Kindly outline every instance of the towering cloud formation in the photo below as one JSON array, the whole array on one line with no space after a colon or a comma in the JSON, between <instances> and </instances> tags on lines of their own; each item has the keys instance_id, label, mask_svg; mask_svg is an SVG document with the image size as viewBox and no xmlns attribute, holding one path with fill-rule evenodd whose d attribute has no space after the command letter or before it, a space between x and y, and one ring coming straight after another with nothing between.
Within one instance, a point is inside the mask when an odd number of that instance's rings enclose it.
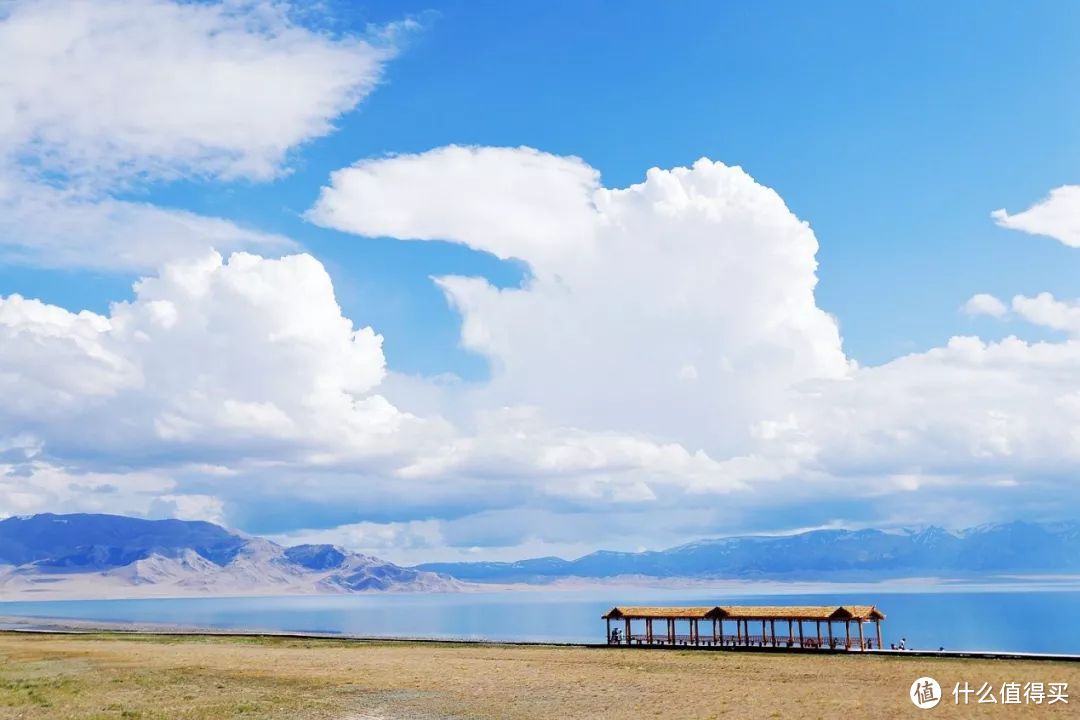
<instances>
[{"instance_id":1,"label":"towering cloud formation","mask_svg":"<svg viewBox=\"0 0 1080 720\"><path fill-rule=\"evenodd\" d=\"M272 459L393 454L396 435L411 421L374 392L385 374L381 338L369 328L355 329L339 310L329 278L320 264L305 254L272 261L239 252L226 263L217 255L167 265L159 275L138 282L135 301L114 304L108 317L84 311L78 314L14 295L0 300L0 378L6 399L0 417L6 430L20 429L40 439L52 454L65 458L108 456L159 462L182 446L185 458L236 462L251 456Z\"/></svg>"},{"instance_id":2,"label":"towering cloud formation","mask_svg":"<svg viewBox=\"0 0 1080 720\"><path fill-rule=\"evenodd\" d=\"M499 290L478 278L444 277L437 281L463 316L463 343L491 359L493 377L476 402L537 405L553 421L596 429L647 433L652 437L723 453L744 446L751 424L777 412L790 388L805 379L842 377L848 370L835 321L814 304L817 241L809 227L787 209L780 197L741 170L703 159L690 168L650 171L644 183L616 191L600 187L598 173L575 158L560 158L528 149L446 147L423 154L368 161L336 173L308 217L325 225L364 234L455 241L504 257L527 261L533 276L522 289Z\"/></svg>"},{"instance_id":3,"label":"towering cloud formation","mask_svg":"<svg viewBox=\"0 0 1080 720\"><path fill-rule=\"evenodd\" d=\"M846 499L859 503L855 515L891 522L956 519L977 522L1008 512L1033 512L1050 498L1068 500L1067 470L1077 460L1072 428L1080 426L1080 406L1068 399L1080 383L1080 358L1074 342L1033 344L1012 337L996 344L958 336L943 347L864 369L844 357L836 324L814 301L817 242L807 225L792 215L778 196L739 169L702 159L691 168L649 171L644 183L624 189L603 189L597 173L576 158L558 158L531 149L447 147L420 154L365 161L336 173L308 217L319 223L359 234L454 242L526 262L533 274L521 289L496 289L480 278L446 277L436 279L463 316L462 342L491 360L492 380L467 395L477 409L528 405L528 415L502 413L479 425L476 437L409 468L407 473L491 472L496 466L545 478L558 467L564 479L544 487L564 497L630 500L662 511L686 493L725 492L724 509L775 504L791 522L826 523ZM1044 295L1014 298L1011 310L1029 321L1072 333L1076 326L1073 305ZM970 299L966 313L1008 316L1006 304L986 294Z\"/></svg>"}]
</instances>

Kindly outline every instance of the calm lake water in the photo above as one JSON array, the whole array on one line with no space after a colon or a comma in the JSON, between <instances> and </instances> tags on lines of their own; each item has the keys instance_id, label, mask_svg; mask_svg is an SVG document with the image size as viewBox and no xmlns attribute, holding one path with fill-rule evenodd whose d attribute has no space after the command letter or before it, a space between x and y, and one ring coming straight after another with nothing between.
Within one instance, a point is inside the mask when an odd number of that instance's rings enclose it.
<instances>
[{"instance_id":1,"label":"calm lake water","mask_svg":"<svg viewBox=\"0 0 1080 720\"><path fill-rule=\"evenodd\" d=\"M27 602L0 602L0 615L116 622L160 623L204 628L333 633L368 636L570 642L603 642L604 624L599 615L614 604L699 605L732 604L875 604L888 615L882 629L886 645L906 636L910 648L1080 653L1080 591L990 591L830 593L813 594L727 595L700 589L675 591L608 587L604 590L288 597L159 599Z\"/></svg>"}]
</instances>

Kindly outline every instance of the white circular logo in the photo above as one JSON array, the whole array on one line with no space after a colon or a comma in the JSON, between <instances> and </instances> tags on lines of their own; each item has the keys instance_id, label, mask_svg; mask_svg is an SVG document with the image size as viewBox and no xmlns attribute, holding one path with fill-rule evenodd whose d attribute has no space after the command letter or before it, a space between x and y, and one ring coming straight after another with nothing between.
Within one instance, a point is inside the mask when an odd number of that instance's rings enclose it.
<instances>
[{"instance_id":1,"label":"white circular logo","mask_svg":"<svg viewBox=\"0 0 1080 720\"><path fill-rule=\"evenodd\" d=\"M933 678L926 676L919 678L912 683L909 694L910 699L915 706L921 709L931 709L938 705L941 699L941 688L938 682Z\"/></svg>"}]
</instances>

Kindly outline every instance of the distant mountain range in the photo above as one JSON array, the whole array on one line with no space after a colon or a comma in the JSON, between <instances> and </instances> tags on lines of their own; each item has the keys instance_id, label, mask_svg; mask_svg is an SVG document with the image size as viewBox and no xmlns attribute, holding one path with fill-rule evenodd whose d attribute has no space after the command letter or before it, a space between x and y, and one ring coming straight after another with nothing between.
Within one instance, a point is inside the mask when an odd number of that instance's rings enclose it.
<instances>
[{"instance_id":1,"label":"distant mountain range","mask_svg":"<svg viewBox=\"0 0 1080 720\"><path fill-rule=\"evenodd\" d=\"M600 551L572 560L549 557L510 562L429 563L409 568L326 544L284 547L266 539L239 534L207 522L145 519L99 514L41 515L0 520L0 599L104 598L109 597L347 593L374 591L455 591L476 583L500 584L519 583L544 584L573 579L609 581L613 579L689 580L862 581L923 577L967 579L1000 576L1080 574L1080 523L1038 524L1021 522L983 526L955 533L936 527L904 531L860 530L820 530L785 536L744 536L699 541L665 550L633 553Z\"/></svg>"},{"instance_id":2,"label":"distant mountain range","mask_svg":"<svg viewBox=\"0 0 1080 720\"><path fill-rule=\"evenodd\" d=\"M632 553L600 551L572 560L547 557L511 562L428 563L415 566L420 570L447 574L464 581L488 583L546 583L568 578L603 578L626 577L754 580L868 581L897 578L928 577L970 578L1003 575L1080 574L1080 523L1040 524L1016 522L978 527L955 533L936 527L908 531L856 530L820 530L785 536L744 536L699 541L665 550Z\"/></svg>"},{"instance_id":3,"label":"distant mountain range","mask_svg":"<svg viewBox=\"0 0 1080 720\"><path fill-rule=\"evenodd\" d=\"M287 548L265 539L240 535L208 522L173 520L150 520L103 514L39 515L0 520L0 599L68 598L152 596L347 593L369 591L445 591L459 589L459 582L432 572L411 569L329 545L300 545Z\"/></svg>"}]
</instances>

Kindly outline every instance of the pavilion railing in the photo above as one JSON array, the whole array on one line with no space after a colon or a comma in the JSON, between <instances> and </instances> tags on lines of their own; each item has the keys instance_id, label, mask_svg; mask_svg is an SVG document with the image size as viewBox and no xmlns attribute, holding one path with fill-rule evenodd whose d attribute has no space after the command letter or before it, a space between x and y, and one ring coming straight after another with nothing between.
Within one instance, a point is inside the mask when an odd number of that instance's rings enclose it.
<instances>
[{"instance_id":1,"label":"pavilion railing","mask_svg":"<svg viewBox=\"0 0 1080 720\"><path fill-rule=\"evenodd\" d=\"M804 637L801 643L798 637L776 636L775 641L767 634L763 639L760 634L741 635L729 634L714 636L703 631L696 640L691 634L675 634L673 643L671 636L665 633L654 633L651 638L645 633L635 633L631 635L628 643L626 637L621 635L618 642L608 641L611 645L664 646L670 645L683 646L730 647L768 647L818 649L859 649L859 642L854 638L849 646L844 639L835 637L831 641L824 637L819 644L817 637ZM865 649L874 649L875 642L872 638L864 640Z\"/></svg>"}]
</instances>

